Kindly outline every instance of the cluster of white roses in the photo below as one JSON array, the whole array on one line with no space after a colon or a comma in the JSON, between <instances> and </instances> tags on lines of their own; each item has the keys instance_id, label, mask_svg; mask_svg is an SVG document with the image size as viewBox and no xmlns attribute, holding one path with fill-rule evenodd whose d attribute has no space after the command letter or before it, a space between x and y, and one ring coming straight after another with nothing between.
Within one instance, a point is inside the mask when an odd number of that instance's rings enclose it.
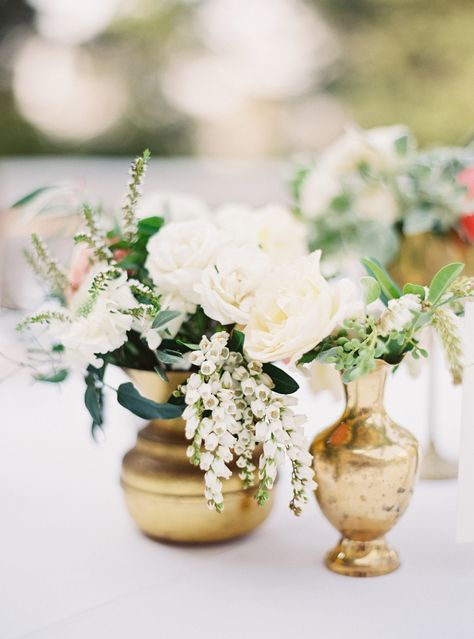
<instances>
[{"instance_id":1,"label":"cluster of white roses","mask_svg":"<svg viewBox=\"0 0 474 639\"><path fill-rule=\"evenodd\" d=\"M246 324L256 291L262 281L276 265L286 264L306 253L305 233L303 224L295 219L288 209L279 205L272 205L253 211L247 207L238 205L227 205L217 210L214 216L203 218L202 207L196 207L200 219L193 219L188 211L188 219L170 222L149 241L146 266L157 289L173 296L174 301L180 300L187 305L188 312L193 312L197 304L201 305L206 315L225 325L235 323Z\"/></svg>"},{"instance_id":2,"label":"cluster of white roses","mask_svg":"<svg viewBox=\"0 0 474 639\"><path fill-rule=\"evenodd\" d=\"M148 241L146 266L155 285L149 296L160 298L160 310L170 309L181 314L161 328L153 328L153 321L157 312L155 304L136 301L140 283L123 270L117 272L117 277L106 278L88 308L95 280L115 267L115 261L104 239L105 235L96 218L97 234L91 236L101 253L99 261L89 246L80 245L75 252L68 277L67 308L60 318L51 320L49 330L51 337L64 346L63 360L67 366L99 366L102 360L97 355L114 351L125 343L128 331L135 330L144 338L151 350L157 350L164 336L174 339L185 320L201 305L208 317L223 324L247 324L257 289L276 263L280 264L304 254L306 250L304 227L285 206L272 205L255 210L239 205L227 205L212 213L200 200L191 197L155 195L141 204L140 213L164 213L167 223Z\"/></svg>"},{"instance_id":3,"label":"cluster of white roses","mask_svg":"<svg viewBox=\"0 0 474 639\"><path fill-rule=\"evenodd\" d=\"M225 332L218 332L209 339L203 336L198 349L190 354L190 362L199 368L199 372L193 373L176 393L184 395L186 406L183 415L186 421L186 437L193 441L187 451L190 461L205 471L205 494L209 507L218 511L223 510L223 492L222 479L231 478L232 471L228 464L234 461L239 470L239 476L245 487L253 486L256 468L254 464L257 444L262 444L258 467L259 486L256 496L259 503L264 503L275 480L278 466L282 464L286 456L291 460L293 496L290 507L298 515L307 499L306 491L315 487L311 465L312 457L307 451L308 445L302 428L305 418L294 414L290 407L294 403L293 399L274 393L272 380L262 369L262 362L247 360L242 354L228 350L229 334Z\"/></svg>"}]
</instances>

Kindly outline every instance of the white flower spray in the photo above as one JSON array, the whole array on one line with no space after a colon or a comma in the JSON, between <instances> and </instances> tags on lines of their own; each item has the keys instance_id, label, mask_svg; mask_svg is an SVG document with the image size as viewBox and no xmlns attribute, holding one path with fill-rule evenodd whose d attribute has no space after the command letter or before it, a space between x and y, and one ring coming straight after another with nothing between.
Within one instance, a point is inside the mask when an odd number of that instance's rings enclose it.
<instances>
[{"instance_id":1,"label":"white flower spray","mask_svg":"<svg viewBox=\"0 0 474 639\"><path fill-rule=\"evenodd\" d=\"M254 461L257 444L262 444L263 451L260 455L258 473L259 484L255 497L260 504L265 503L276 478L278 466L288 457L292 465L292 480L293 496L289 507L299 516L302 507L307 501L307 491L315 487L311 465L312 457L307 451L308 445L301 427L306 418L294 414L290 407L297 401L272 391L274 385L270 377L265 373L261 362L249 361L240 353L228 350L229 334L225 332L218 332L209 339L203 336L198 349L190 353L190 362L200 370L192 374L175 394L184 397L186 405L183 416L186 421L186 437L192 441L187 451L190 461L204 471L205 494L209 507L220 512L223 508L222 480L230 478L233 473L229 465L234 459L245 489L254 485L257 471Z\"/></svg>"}]
</instances>

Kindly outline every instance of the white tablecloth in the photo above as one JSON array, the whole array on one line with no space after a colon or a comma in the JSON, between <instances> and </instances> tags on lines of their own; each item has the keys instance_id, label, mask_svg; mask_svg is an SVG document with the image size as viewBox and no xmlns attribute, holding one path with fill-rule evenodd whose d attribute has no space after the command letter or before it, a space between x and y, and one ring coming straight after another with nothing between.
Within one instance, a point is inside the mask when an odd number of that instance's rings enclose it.
<instances>
[{"instance_id":1,"label":"white tablecloth","mask_svg":"<svg viewBox=\"0 0 474 639\"><path fill-rule=\"evenodd\" d=\"M82 403L82 380L73 377L60 387L32 382L25 371L8 377L15 367L2 359L0 371L0 405L0 639L123 639L142 637L232 639L270 637L337 639L342 638L465 639L474 637L474 546L455 544L456 482L420 482L408 511L388 538L401 554L402 569L388 576L364 580L346 578L327 572L322 563L324 553L336 542L338 536L311 501L302 517L296 518L287 510L288 484L280 481L276 507L267 522L251 536L236 542L206 547L183 547L159 544L142 536L125 510L118 481L122 454L133 445L139 421L109 398L106 442L96 445L89 436L89 420ZM423 398L427 380L410 381L402 370L388 387L387 404L393 416L421 437L424 427L425 402L415 399L414 390ZM341 410L327 395L316 399L303 389L300 403L310 418L309 436L322 428ZM0 317L0 352L16 358L22 353L14 340L14 325L19 316L5 312ZM443 432L445 442L456 440L459 393L447 390L443 399L444 411L453 421ZM113 371L109 383L119 383L122 372Z\"/></svg>"}]
</instances>

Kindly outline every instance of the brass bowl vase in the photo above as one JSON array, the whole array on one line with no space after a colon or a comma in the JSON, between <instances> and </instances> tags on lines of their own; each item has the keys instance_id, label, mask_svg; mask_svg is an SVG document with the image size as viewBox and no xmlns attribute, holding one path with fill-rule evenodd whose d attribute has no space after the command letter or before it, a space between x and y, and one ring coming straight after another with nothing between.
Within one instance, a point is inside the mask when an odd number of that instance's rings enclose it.
<instances>
[{"instance_id":1,"label":"brass bowl vase","mask_svg":"<svg viewBox=\"0 0 474 639\"><path fill-rule=\"evenodd\" d=\"M363 577L382 575L397 569L399 565L398 553L387 546L384 536L396 523L407 507L413 491L418 464L418 444L413 435L393 422L384 409L383 399L385 383L390 366L379 360L374 371L357 380L345 385L346 407L342 416L335 424L316 436L310 450L314 458L314 470L318 486L315 493L323 513L342 535L340 542L326 557L326 564L329 569L343 575Z\"/></svg>"},{"instance_id":2,"label":"brass bowl vase","mask_svg":"<svg viewBox=\"0 0 474 639\"><path fill-rule=\"evenodd\" d=\"M191 464L185 452L189 444L185 437L184 430L185 423L182 418L169 420L153 420L139 432L135 447L126 454L123 460L121 482L128 510L139 528L148 536L158 540L182 543L204 543L224 541L244 535L252 531L266 519L272 507L272 496L264 506L259 506L254 498L255 488L244 490L236 471L231 478L223 482L224 509L221 514L209 509L204 497L203 471ZM172 372L168 374L169 382L165 384L155 372L126 369L127 373L143 395L158 402L165 402L179 384L183 383L190 373Z\"/></svg>"}]
</instances>

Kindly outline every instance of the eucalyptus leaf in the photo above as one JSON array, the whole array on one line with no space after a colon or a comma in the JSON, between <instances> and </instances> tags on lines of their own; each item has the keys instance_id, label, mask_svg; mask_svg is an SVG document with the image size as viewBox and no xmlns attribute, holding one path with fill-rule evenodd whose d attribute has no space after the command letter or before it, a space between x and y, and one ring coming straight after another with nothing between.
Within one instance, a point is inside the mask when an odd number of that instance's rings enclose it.
<instances>
[{"instance_id":1,"label":"eucalyptus leaf","mask_svg":"<svg viewBox=\"0 0 474 639\"><path fill-rule=\"evenodd\" d=\"M380 285L376 279L370 276L364 276L360 278L360 281L363 291L365 303L368 305L374 302L379 298L381 293L381 289Z\"/></svg>"},{"instance_id":2,"label":"eucalyptus leaf","mask_svg":"<svg viewBox=\"0 0 474 639\"><path fill-rule=\"evenodd\" d=\"M270 376L275 386L273 390L278 393L283 394L291 394L295 392L299 389L298 383L289 375L286 372L274 365L266 362L263 366L263 372Z\"/></svg>"},{"instance_id":3,"label":"eucalyptus leaf","mask_svg":"<svg viewBox=\"0 0 474 639\"><path fill-rule=\"evenodd\" d=\"M183 364L183 355L178 351L167 349L159 350L156 353L157 358L161 363L169 365L178 364Z\"/></svg>"},{"instance_id":4,"label":"eucalyptus leaf","mask_svg":"<svg viewBox=\"0 0 474 639\"><path fill-rule=\"evenodd\" d=\"M460 274L464 268L464 264L460 262L455 262L447 265L440 269L431 282L429 289L428 299L432 304L436 304L452 283Z\"/></svg>"},{"instance_id":5,"label":"eucalyptus leaf","mask_svg":"<svg viewBox=\"0 0 474 639\"><path fill-rule=\"evenodd\" d=\"M39 195L44 192L53 188L53 186L46 186L37 188L31 192L21 198L11 205L11 208L19 208L27 204L33 200Z\"/></svg>"},{"instance_id":6,"label":"eucalyptus leaf","mask_svg":"<svg viewBox=\"0 0 474 639\"><path fill-rule=\"evenodd\" d=\"M228 346L230 351L237 352L242 354L244 345L245 337L244 332L234 329L231 335Z\"/></svg>"},{"instance_id":7,"label":"eucalyptus leaf","mask_svg":"<svg viewBox=\"0 0 474 639\"><path fill-rule=\"evenodd\" d=\"M156 329L164 327L167 324L174 319L178 317L182 314L180 311L167 310L163 310L158 313L155 317L152 324L152 328Z\"/></svg>"},{"instance_id":8,"label":"eucalyptus leaf","mask_svg":"<svg viewBox=\"0 0 474 639\"><path fill-rule=\"evenodd\" d=\"M136 415L144 419L171 419L179 417L184 410L184 406L176 405L168 403L158 403L142 396L130 382L128 382L120 385L117 391L117 399L120 404Z\"/></svg>"},{"instance_id":9,"label":"eucalyptus leaf","mask_svg":"<svg viewBox=\"0 0 474 639\"><path fill-rule=\"evenodd\" d=\"M61 369L55 373L49 374L38 374L34 375L34 379L38 381L46 382L51 383L58 383L62 382L67 378L69 371L66 369Z\"/></svg>"},{"instance_id":10,"label":"eucalyptus leaf","mask_svg":"<svg viewBox=\"0 0 474 639\"><path fill-rule=\"evenodd\" d=\"M406 283L403 287L403 295L409 294L413 294L419 296L423 301L425 298L425 293L426 295L425 289L424 287L418 284Z\"/></svg>"},{"instance_id":11,"label":"eucalyptus leaf","mask_svg":"<svg viewBox=\"0 0 474 639\"><path fill-rule=\"evenodd\" d=\"M372 258L362 258L361 262L365 267L369 274L369 275L373 275L380 285L382 293L386 296L387 299L399 298L401 295L401 291L381 264L376 260Z\"/></svg>"}]
</instances>

